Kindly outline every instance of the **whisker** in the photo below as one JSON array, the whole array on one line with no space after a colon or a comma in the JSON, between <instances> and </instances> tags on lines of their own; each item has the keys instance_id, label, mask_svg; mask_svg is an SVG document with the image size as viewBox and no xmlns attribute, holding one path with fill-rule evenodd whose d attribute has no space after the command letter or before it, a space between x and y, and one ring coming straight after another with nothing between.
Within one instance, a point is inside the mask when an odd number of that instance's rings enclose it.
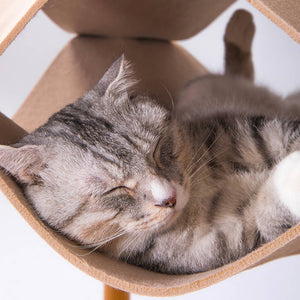
<instances>
[{"instance_id":1,"label":"whisker","mask_svg":"<svg viewBox=\"0 0 300 300\"><path fill-rule=\"evenodd\" d=\"M82 257L87 256L91 254L100 248L100 247L116 238L121 236L125 234L127 232L122 230L118 233L108 238L106 238L97 243L96 247L89 252L81 255L79 255L77 256Z\"/></svg>"},{"instance_id":2,"label":"whisker","mask_svg":"<svg viewBox=\"0 0 300 300\"><path fill-rule=\"evenodd\" d=\"M214 145L220 137L222 134L219 134L214 141L204 152L200 157L193 165L193 166L198 163L199 163L201 159L205 156ZM189 170L189 173L192 169L191 167Z\"/></svg>"},{"instance_id":3,"label":"whisker","mask_svg":"<svg viewBox=\"0 0 300 300\"><path fill-rule=\"evenodd\" d=\"M168 95L171 101L172 107L171 113L172 111L172 114L175 110L175 105L174 100L172 96L172 95L167 87L161 82L159 82L163 88L164 88Z\"/></svg>"},{"instance_id":4,"label":"whisker","mask_svg":"<svg viewBox=\"0 0 300 300\"><path fill-rule=\"evenodd\" d=\"M129 247L130 249L130 247L141 235L140 231L139 233L138 231L135 235L123 250L120 252L120 257L124 251L125 252ZM132 251L131 249L130 254ZM129 254L128 257L130 256Z\"/></svg>"},{"instance_id":5,"label":"whisker","mask_svg":"<svg viewBox=\"0 0 300 300\"><path fill-rule=\"evenodd\" d=\"M210 172L206 172L208 173L203 173L199 175L199 177L197 181L193 181L193 184L197 184L202 182L206 179L210 177L211 177L211 176ZM203 176L204 175L206 176Z\"/></svg>"},{"instance_id":6,"label":"whisker","mask_svg":"<svg viewBox=\"0 0 300 300\"><path fill-rule=\"evenodd\" d=\"M193 178L195 175L197 173L206 166L212 161L217 158L219 157L226 152L227 152L227 149L224 149L224 150L220 152L216 155L215 155L208 160L203 163L204 164L199 165L199 166L194 172L190 174L190 178Z\"/></svg>"},{"instance_id":7,"label":"whisker","mask_svg":"<svg viewBox=\"0 0 300 300\"><path fill-rule=\"evenodd\" d=\"M193 161L200 152L203 147L204 147L205 143L209 137L213 129L211 129L205 139L201 145L195 153L191 159L189 164L188 165L185 169L184 171L188 173L189 173L192 166L194 166L194 165Z\"/></svg>"}]
</instances>

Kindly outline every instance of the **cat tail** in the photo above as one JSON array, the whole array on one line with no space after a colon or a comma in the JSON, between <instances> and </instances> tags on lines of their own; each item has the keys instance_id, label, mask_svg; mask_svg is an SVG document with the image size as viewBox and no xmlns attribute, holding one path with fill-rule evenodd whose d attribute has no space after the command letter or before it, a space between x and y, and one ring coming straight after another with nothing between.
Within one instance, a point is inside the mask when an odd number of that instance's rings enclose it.
<instances>
[{"instance_id":1,"label":"cat tail","mask_svg":"<svg viewBox=\"0 0 300 300\"><path fill-rule=\"evenodd\" d=\"M225 48L225 75L234 75L241 76L249 80L253 81L254 77L254 69L252 59L251 47L255 31L255 24L254 26L252 15L248 12L244 10L237 10L232 16L227 26L224 38Z\"/></svg>"}]
</instances>

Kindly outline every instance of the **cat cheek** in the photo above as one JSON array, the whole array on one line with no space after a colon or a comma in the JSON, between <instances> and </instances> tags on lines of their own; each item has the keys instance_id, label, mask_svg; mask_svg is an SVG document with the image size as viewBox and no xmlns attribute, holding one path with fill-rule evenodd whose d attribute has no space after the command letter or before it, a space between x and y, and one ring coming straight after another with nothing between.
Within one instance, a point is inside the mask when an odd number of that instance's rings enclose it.
<instances>
[{"instance_id":1,"label":"cat cheek","mask_svg":"<svg viewBox=\"0 0 300 300\"><path fill-rule=\"evenodd\" d=\"M100 195L104 193L107 189L108 187L107 183L108 179L104 176L102 174L101 178L98 176L91 176L86 178L84 186L88 187L87 194L94 195Z\"/></svg>"}]
</instances>

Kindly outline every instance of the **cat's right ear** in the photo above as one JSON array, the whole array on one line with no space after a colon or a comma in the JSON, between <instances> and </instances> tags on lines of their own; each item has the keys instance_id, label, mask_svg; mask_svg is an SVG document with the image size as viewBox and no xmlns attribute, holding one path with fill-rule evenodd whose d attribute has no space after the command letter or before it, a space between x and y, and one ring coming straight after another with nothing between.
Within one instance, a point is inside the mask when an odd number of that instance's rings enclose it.
<instances>
[{"instance_id":1,"label":"cat's right ear","mask_svg":"<svg viewBox=\"0 0 300 300\"><path fill-rule=\"evenodd\" d=\"M10 146L0 145L0 167L1 167L10 174L14 176L20 183L27 184L32 184L37 182L41 180L40 173L43 168L45 168L45 163L43 158L45 150L43 146L29 145L24 146L19 148L15 148Z\"/></svg>"},{"instance_id":2,"label":"cat's right ear","mask_svg":"<svg viewBox=\"0 0 300 300\"><path fill-rule=\"evenodd\" d=\"M98 96L105 96L105 98L109 98L121 96L123 94L127 93L130 87L136 84L138 82L134 78L132 69L128 61L125 58L123 53L108 69L100 80L87 95L90 93L94 93L96 92Z\"/></svg>"}]
</instances>

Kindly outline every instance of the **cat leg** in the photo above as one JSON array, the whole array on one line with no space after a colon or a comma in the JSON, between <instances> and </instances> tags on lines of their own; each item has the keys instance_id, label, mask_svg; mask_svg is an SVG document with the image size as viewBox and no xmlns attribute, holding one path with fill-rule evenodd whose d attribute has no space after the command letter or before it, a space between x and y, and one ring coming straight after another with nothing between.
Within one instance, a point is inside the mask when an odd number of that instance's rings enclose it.
<instances>
[{"instance_id":1,"label":"cat leg","mask_svg":"<svg viewBox=\"0 0 300 300\"><path fill-rule=\"evenodd\" d=\"M227 26L224 38L225 46L225 74L241 76L252 81L253 81L254 77L254 69L252 59L251 49L253 37L255 32L255 26L253 22L251 14L244 10L237 10L233 15L230 20Z\"/></svg>"},{"instance_id":2,"label":"cat leg","mask_svg":"<svg viewBox=\"0 0 300 300\"><path fill-rule=\"evenodd\" d=\"M296 151L290 154L277 165L269 178L259 193L254 213L258 227L258 229L264 242L271 241L288 229L300 221L300 151Z\"/></svg>"}]
</instances>

